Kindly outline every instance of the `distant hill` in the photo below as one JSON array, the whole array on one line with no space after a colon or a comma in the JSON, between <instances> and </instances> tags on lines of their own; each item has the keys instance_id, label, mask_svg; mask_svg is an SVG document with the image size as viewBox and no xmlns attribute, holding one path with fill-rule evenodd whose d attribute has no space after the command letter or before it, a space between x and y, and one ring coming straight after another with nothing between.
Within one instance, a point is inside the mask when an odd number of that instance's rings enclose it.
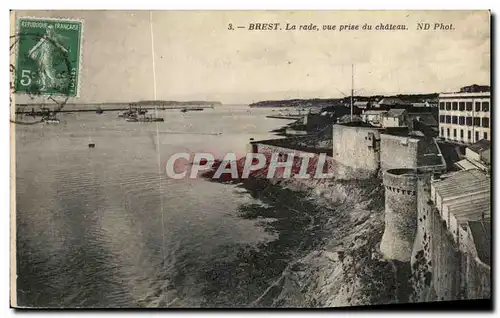
<instances>
[{"instance_id":1,"label":"distant hill","mask_svg":"<svg viewBox=\"0 0 500 318\"><path fill-rule=\"evenodd\" d=\"M250 107L303 107L324 105L328 105L335 104L341 102L342 98L330 99L322 99L317 98L313 99L301 99L279 100L273 100L261 101L254 103L249 104Z\"/></svg>"},{"instance_id":2,"label":"distant hill","mask_svg":"<svg viewBox=\"0 0 500 318\"><path fill-rule=\"evenodd\" d=\"M350 97L344 97L342 98L334 98L322 99L318 98L312 99L301 99L279 100L273 100L261 101L248 105L251 107L316 107L320 106L323 107L338 104L350 104ZM413 103L431 99L437 99L439 94L437 93L431 93L429 94L406 94L390 95L386 96L382 95L364 96L354 96L354 101L371 101L373 102L381 99L385 97L396 97L406 102Z\"/></svg>"}]
</instances>

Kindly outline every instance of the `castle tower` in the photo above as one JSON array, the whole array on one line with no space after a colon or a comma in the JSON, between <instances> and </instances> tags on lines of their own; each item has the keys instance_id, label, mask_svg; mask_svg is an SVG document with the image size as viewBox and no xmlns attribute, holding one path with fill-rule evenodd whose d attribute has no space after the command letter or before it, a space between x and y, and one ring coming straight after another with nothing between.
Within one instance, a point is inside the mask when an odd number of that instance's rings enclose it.
<instances>
[{"instance_id":1,"label":"castle tower","mask_svg":"<svg viewBox=\"0 0 500 318\"><path fill-rule=\"evenodd\" d=\"M410 261L415 235L417 228L417 175L415 169L391 169L384 172L383 177L383 183L385 187L385 228L381 242L380 249L384 256L388 258L404 262Z\"/></svg>"},{"instance_id":2,"label":"castle tower","mask_svg":"<svg viewBox=\"0 0 500 318\"><path fill-rule=\"evenodd\" d=\"M253 143L253 138L250 138L250 142L247 144L246 149L247 153L257 153L258 151L258 149L257 144Z\"/></svg>"}]
</instances>

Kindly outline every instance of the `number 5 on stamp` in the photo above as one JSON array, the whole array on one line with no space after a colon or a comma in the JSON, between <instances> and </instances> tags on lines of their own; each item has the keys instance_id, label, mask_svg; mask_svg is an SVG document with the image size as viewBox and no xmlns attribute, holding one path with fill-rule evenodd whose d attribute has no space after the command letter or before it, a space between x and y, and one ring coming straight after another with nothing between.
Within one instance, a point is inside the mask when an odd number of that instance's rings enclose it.
<instances>
[{"instance_id":1,"label":"number 5 on stamp","mask_svg":"<svg viewBox=\"0 0 500 318\"><path fill-rule=\"evenodd\" d=\"M47 95L61 95L69 97L77 97L79 93L79 78L83 25L82 21L59 19L27 18L20 18L18 22L17 45L17 59L15 75L15 93L21 93Z\"/></svg>"}]
</instances>

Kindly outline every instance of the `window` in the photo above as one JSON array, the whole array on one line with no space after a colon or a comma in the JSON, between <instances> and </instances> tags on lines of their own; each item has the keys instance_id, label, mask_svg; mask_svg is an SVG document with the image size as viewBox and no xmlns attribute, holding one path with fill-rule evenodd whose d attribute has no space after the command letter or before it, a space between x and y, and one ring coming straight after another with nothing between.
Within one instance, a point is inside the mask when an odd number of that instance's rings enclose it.
<instances>
[{"instance_id":1,"label":"window","mask_svg":"<svg viewBox=\"0 0 500 318\"><path fill-rule=\"evenodd\" d=\"M489 111L489 102L482 102L482 111L487 112Z\"/></svg>"},{"instance_id":2,"label":"window","mask_svg":"<svg viewBox=\"0 0 500 318\"><path fill-rule=\"evenodd\" d=\"M458 108L458 102L452 102L452 110L457 110Z\"/></svg>"},{"instance_id":3,"label":"window","mask_svg":"<svg viewBox=\"0 0 500 318\"><path fill-rule=\"evenodd\" d=\"M466 125L468 126L472 126L472 117L466 117Z\"/></svg>"},{"instance_id":4,"label":"window","mask_svg":"<svg viewBox=\"0 0 500 318\"><path fill-rule=\"evenodd\" d=\"M471 138L471 131L468 131L467 134L467 139L470 140Z\"/></svg>"},{"instance_id":5,"label":"window","mask_svg":"<svg viewBox=\"0 0 500 318\"><path fill-rule=\"evenodd\" d=\"M486 132L484 132L484 139L488 139L488 133Z\"/></svg>"},{"instance_id":6,"label":"window","mask_svg":"<svg viewBox=\"0 0 500 318\"><path fill-rule=\"evenodd\" d=\"M444 115L440 115L439 117L439 121L440 123L444 123L445 121L445 116Z\"/></svg>"},{"instance_id":7,"label":"window","mask_svg":"<svg viewBox=\"0 0 500 318\"><path fill-rule=\"evenodd\" d=\"M440 110L444 110L445 108L445 102L440 102L439 105L440 105L439 108Z\"/></svg>"},{"instance_id":8,"label":"window","mask_svg":"<svg viewBox=\"0 0 500 318\"><path fill-rule=\"evenodd\" d=\"M451 102L446 102L446 110L451 110Z\"/></svg>"},{"instance_id":9,"label":"window","mask_svg":"<svg viewBox=\"0 0 500 318\"><path fill-rule=\"evenodd\" d=\"M456 138L457 136L457 130L455 129L453 129L453 137Z\"/></svg>"},{"instance_id":10,"label":"window","mask_svg":"<svg viewBox=\"0 0 500 318\"><path fill-rule=\"evenodd\" d=\"M446 123L450 124L451 122L451 117L452 116L448 115L446 117Z\"/></svg>"},{"instance_id":11,"label":"window","mask_svg":"<svg viewBox=\"0 0 500 318\"><path fill-rule=\"evenodd\" d=\"M447 128L447 136L450 137L450 130L451 129Z\"/></svg>"},{"instance_id":12,"label":"window","mask_svg":"<svg viewBox=\"0 0 500 318\"><path fill-rule=\"evenodd\" d=\"M444 128L441 128L441 136L444 137Z\"/></svg>"},{"instance_id":13,"label":"window","mask_svg":"<svg viewBox=\"0 0 500 318\"><path fill-rule=\"evenodd\" d=\"M461 128L460 133L460 138L463 139L464 137L464 132Z\"/></svg>"},{"instance_id":14,"label":"window","mask_svg":"<svg viewBox=\"0 0 500 318\"><path fill-rule=\"evenodd\" d=\"M458 123L458 119L457 116L452 116L452 124L457 124Z\"/></svg>"},{"instance_id":15,"label":"window","mask_svg":"<svg viewBox=\"0 0 500 318\"><path fill-rule=\"evenodd\" d=\"M471 102L466 102L466 110L468 111L472 111L473 107L473 103Z\"/></svg>"},{"instance_id":16,"label":"window","mask_svg":"<svg viewBox=\"0 0 500 318\"><path fill-rule=\"evenodd\" d=\"M481 109L481 103L479 102L475 102L475 111L480 111Z\"/></svg>"},{"instance_id":17,"label":"window","mask_svg":"<svg viewBox=\"0 0 500 318\"><path fill-rule=\"evenodd\" d=\"M459 102L459 109L460 111L464 111L465 109L465 102Z\"/></svg>"},{"instance_id":18,"label":"window","mask_svg":"<svg viewBox=\"0 0 500 318\"><path fill-rule=\"evenodd\" d=\"M459 124L461 125L465 125L465 117L464 116L460 116L459 119Z\"/></svg>"},{"instance_id":19,"label":"window","mask_svg":"<svg viewBox=\"0 0 500 318\"><path fill-rule=\"evenodd\" d=\"M478 117L474 117L474 126L480 126L481 122L480 124L480 118Z\"/></svg>"},{"instance_id":20,"label":"window","mask_svg":"<svg viewBox=\"0 0 500 318\"><path fill-rule=\"evenodd\" d=\"M479 141L479 133L477 130L475 133L475 140L476 142Z\"/></svg>"},{"instance_id":21,"label":"window","mask_svg":"<svg viewBox=\"0 0 500 318\"><path fill-rule=\"evenodd\" d=\"M482 118L482 127L488 128L489 126L489 118L485 117L486 118Z\"/></svg>"}]
</instances>

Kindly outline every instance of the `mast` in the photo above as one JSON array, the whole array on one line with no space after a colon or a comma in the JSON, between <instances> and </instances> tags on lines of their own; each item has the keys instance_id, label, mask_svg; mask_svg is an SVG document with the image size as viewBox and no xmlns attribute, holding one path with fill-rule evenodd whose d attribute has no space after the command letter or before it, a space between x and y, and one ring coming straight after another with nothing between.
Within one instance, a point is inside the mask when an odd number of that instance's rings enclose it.
<instances>
[{"instance_id":1,"label":"mast","mask_svg":"<svg viewBox=\"0 0 500 318\"><path fill-rule=\"evenodd\" d=\"M151 40L152 60L152 66L153 86L153 95L155 103L155 116L157 116L157 111L156 100L157 96L156 85L156 76L155 63L154 44L153 24L152 11L149 11L150 15L150 22Z\"/></svg>"},{"instance_id":2,"label":"mast","mask_svg":"<svg viewBox=\"0 0 500 318\"><path fill-rule=\"evenodd\" d=\"M353 104L354 88L354 64L352 64L352 73L351 90L351 122L353 122Z\"/></svg>"},{"instance_id":3,"label":"mast","mask_svg":"<svg viewBox=\"0 0 500 318\"><path fill-rule=\"evenodd\" d=\"M161 172L161 155L160 151L159 128L158 121L154 120L156 121L156 150L157 154L158 174L158 178L160 193L159 195L160 199L161 227L162 225L162 243L161 252L162 258L165 262L165 250L164 252L165 244L165 232L164 219L163 194ZM151 44L152 56L152 65L153 73L152 71L153 79L153 88L155 111L155 115L158 119L157 112L156 97L157 99L156 81L155 62L154 45L153 22L152 11L149 11L150 17Z\"/></svg>"}]
</instances>

